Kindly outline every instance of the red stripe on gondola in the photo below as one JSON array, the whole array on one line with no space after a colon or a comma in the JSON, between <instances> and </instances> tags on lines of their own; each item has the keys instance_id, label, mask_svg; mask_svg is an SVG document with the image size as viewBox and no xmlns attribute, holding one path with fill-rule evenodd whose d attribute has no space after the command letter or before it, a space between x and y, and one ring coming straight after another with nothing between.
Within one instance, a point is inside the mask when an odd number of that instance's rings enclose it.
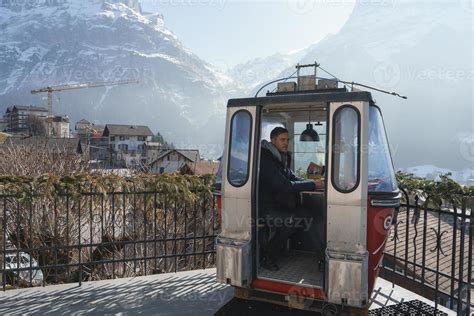
<instances>
[{"instance_id":1,"label":"red stripe on gondola","mask_svg":"<svg viewBox=\"0 0 474 316\"><path fill-rule=\"evenodd\" d=\"M301 286L261 279L255 279L252 284L254 288L280 293L313 298L316 299L324 300L325 296L324 292L321 288L317 288Z\"/></svg>"},{"instance_id":2,"label":"red stripe on gondola","mask_svg":"<svg viewBox=\"0 0 474 316\"><path fill-rule=\"evenodd\" d=\"M218 215L219 227L222 227L222 201L220 193L218 196L217 194L217 203Z\"/></svg>"},{"instance_id":3,"label":"red stripe on gondola","mask_svg":"<svg viewBox=\"0 0 474 316\"><path fill-rule=\"evenodd\" d=\"M368 201L367 220L367 249L369 253L368 272L368 294L370 296L374 287L376 278L377 278L379 270L379 264L383 258L385 243L389 233L389 229L386 229L385 225L384 225L388 218L391 222L391 216L393 216L394 208L379 208L371 206L371 201L372 197L369 195Z\"/></svg>"}]
</instances>

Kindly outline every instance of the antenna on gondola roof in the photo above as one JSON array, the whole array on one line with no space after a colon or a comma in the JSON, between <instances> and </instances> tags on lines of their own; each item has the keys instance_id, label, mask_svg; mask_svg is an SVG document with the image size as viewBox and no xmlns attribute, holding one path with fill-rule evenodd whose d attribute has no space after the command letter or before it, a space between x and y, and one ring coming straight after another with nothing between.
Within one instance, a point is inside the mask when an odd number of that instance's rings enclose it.
<instances>
[{"instance_id":1,"label":"antenna on gondola roof","mask_svg":"<svg viewBox=\"0 0 474 316\"><path fill-rule=\"evenodd\" d=\"M407 96L403 96L396 92L392 92L356 82L352 81L352 82L341 80L323 68L322 68L320 64L316 62L313 64L304 64L302 65L298 64L295 66L296 70L290 76L282 78L277 79L269 82L264 85L256 92L255 97L257 97L261 90L271 84L279 82L285 82L290 79L297 79L297 85L293 82L293 92L304 90L310 90L312 89L303 88L304 86L308 86L308 80L310 83L314 82L314 89L317 89L316 80L328 80L327 78L317 77L317 69L319 68L334 79L328 79L336 83L342 83L345 87L351 91L354 91L354 86L358 86L362 87L387 94L399 97L403 99L407 99ZM314 76L301 76L300 73L301 68L306 68L309 67L314 67ZM276 88L271 92L274 92Z\"/></svg>"}]
</instances>

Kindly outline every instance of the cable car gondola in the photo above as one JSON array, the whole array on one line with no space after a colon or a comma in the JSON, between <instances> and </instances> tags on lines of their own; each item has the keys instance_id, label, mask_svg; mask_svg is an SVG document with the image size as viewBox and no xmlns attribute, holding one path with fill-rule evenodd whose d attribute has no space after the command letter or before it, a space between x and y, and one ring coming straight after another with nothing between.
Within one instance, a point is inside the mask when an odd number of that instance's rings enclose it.
<instances>
[{"instance_id":1,"label":"cable car gondola","mask_svg":"<svg viewBox=\"0 0 474 316\"><path fill-rule=\"evenodd\" d=\"M316 63L312 65L297 65L297 82L279 82L276 90L261 97L229 99L227 108L224 154L221 160L221 178L217 192L221 223L221 231L217 238L217 281L235 286L236 297L268 301L300 309L324 311L347 311L366 314L391 225L394 208L399 206L400 198L381 111L374 101L370 92L339 87L340 80L319 78L315 72L321 66ZM259 167L262 140L269 139L269 132L278 125L289 130L290 139L289 146L293 156L291 167L300 176L324 180L324 189L299 193L298 206L309 211L314 222L311 228L321 241L322 247L315 247L305 230L295 232L284 246L285 250L278 262L278 271L272 271L262 267L262 236L271 236L273 229L259 223ZM305 67L314 67L314 74L303 76L300 72ZM316 165L317 173L313 174Z\"/></svg>"}]
</instances>

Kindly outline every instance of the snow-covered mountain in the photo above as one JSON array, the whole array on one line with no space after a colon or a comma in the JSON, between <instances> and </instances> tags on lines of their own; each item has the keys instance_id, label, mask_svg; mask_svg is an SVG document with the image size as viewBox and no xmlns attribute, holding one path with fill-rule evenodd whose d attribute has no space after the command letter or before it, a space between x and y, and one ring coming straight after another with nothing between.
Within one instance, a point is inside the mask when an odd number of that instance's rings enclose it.
<instances>
[{"instance_id":1,"label":"snow-covered mountain","mask_svg":"<svg viewBox=\"0 0 474 316\"><path fill-rule=\"evenodd\" d=\"M474 168L474 142L465 143L466 135L473 135L474 110L473 101L473 70L472 66L473 46L472 11L466 9L460 2L452 3L445 1L414 1L398 0L392 5L369 5L363 2L357 4L347 22L338 34L309 48L302 62L309 62L315 59L342 79L364 83L409 96L407 101L379 93L372 93L383 111L395 165L399 167L432 164L455 170Z\"/></svg>"},{"instance_id":2,"label":"snow-covered mountain","mask_svg":"<svg viewBox=\"0 0 474 316\"><path fill-rule=\"evenodd\" d=\"M399 169L401 171L412 174L415 176L432 180L439 180L439 175L444 175L450 173L451 175L450 177L457 182L463 185L467 185L474 186L474 168L469 169L469 168L463 169L465 170L455 171L444 168L439 168L433 165L422 165L420 166Z\"/></svg>"},{"instance_id":3,"label":"snow-covered mountain","mask_svg":"<svg viewBox=\"0 0 474 316\"><path fill-rule=\"evenodd\" d=\"M245 94L249 96L254 96L252 92L264 83L274 80L280 75L284 69L288 69L295 66L298 62L305 54L305 49L300 49L284 54L277 53L267 57L253 59L244 63L232 67L227 73L227 74L241 84L245 89Z\"/></svg>"},{"instance_id":4,"label":"snow-covered mountain","mask_svg":"<svg viewBox=\"0 0 474 316\"><path fill-rule=\"evenodd\" d=\"M0 1L0 111L13 104L46 105L40 95L30 95L30 89L68 83L138 79L141 83L100 88L65 91L54 95L54 113L69 115L72 122L85 118L96 123L125 123L147 125L171 141L189 147L197 147L210 156L218 157L223 141L225 102L230 97L253 94L256 85L293 73L295 63L318 63L342 79L359 82L407 95L407 101L375 92L373 94L383 111L396 168L430 164L454 170L470 169L474 163L474 117L472 91L473 84L472 53L473 48L472 9L465 1L446 2L421 0L359 1L344 27L337 33L293 54L280 54L256 59L235 67L224 75L187 49L165 25L163 18L159 13L143 13L138 0L36 0L32 1Z\"/></svg>"},{"instance_id":5,"label":"snow-covered mountain","mask_svg":"<svg viewBox=\"0 0 474 316\"><path fill-rule=\"evenodd\" d=\"M159 132L173 142L198 147L202 144L221 144L226 100L233 95L233 80L221 73L187 49L165 25L162 17L159 13L149 14L142 12L138 1L134 0L40 0L32 2L9 2L0 5L0 111L4 112L7 106L18 104L46 105L46 101L39 96L30 94L30 89L79 82L96 82L137 79L140 83L124 85L65 91L54 94L53 113L68 114L73 122L85 118L96 123L118 123L148 125L155 132Z\"/></svg>"},{"instance_id":6,"label":"snow-covered mountain","mask_svg":"<svg viewBox=\"0 0 474 316\"><path fill-rule=\"evenodd\" d=\"M319 62L323 67L342 80L359 82L408 96L408 101L376 92L372 94L383 111L396 168L432 164L455 170L474 168L474 134L473 69L472 65L473 47L472 8L463 1L455 1L399 0L394 1L358 1L347 22L337 34L329 36L301 51L302 56L272 78L280 78L293 73L295 62L306 63ZM272 69L274 63L271 58L261 58L255 69ZM326 75L320 71L318 75Z\"/></svg>"}]
</instances>

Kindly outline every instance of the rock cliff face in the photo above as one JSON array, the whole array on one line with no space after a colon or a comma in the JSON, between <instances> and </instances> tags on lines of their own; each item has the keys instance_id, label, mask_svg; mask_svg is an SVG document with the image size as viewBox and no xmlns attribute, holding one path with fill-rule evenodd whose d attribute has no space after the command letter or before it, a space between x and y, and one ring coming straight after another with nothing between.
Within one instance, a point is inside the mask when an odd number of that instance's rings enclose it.
<instances>
[{"instance_id":1,"label":"rock cliff face","mask_svg":"<svg viewBox=\"0 0 474 316\"><path fill-rule=\"evenodd\" d=\"M405 0L359 1L345 26L338 32L295 54L271 56L257 59L236 67L225 76L187 49L165 25L162 14L141 12L139 0L34 0L22 1L0 0L0 111L13 104L26 103L45 106L46 100L30 94L30 89L69 83L138 79L141 83L102 88L65 91L54 95L54 113L69 115L72 122L85 118L96 123L123 123L149 125L154 132L160 131L165 138L176 143L200 148L210 156L219 156L223 143L224 115L227 98L237 96L251 96L261 83L293 73L295 63L311 63L316 60L341 79L359 82L407 95L406 101L378 93L372 93L383 111L396 167L432 164L454 170L472 167L474 160L472 83L473 79L472 56L473 43L472 10L467 1L460 0L453 4L442 1L409 1Z\"/></svg>"},{"instance_id":2,"label":"rock cliff face","mask_svg":"<svg viewBox=\"0 0 474 316\"><path fill-rule=\"evenodd\" d=\"M4 3L0 7L0 111L4 112L6 107L15 104L31 103L37 105L45 105L47 101L30 94L30 89L79 82L96 82L137 79L140 83L126 85L65 91L54 94L53 113L70 115L72 122L85 118L96 123L120 123L148 125L155 133L159 131L170 141L196 147L202 144L221 144L223 139L224 117L226 101L234 93L232 80L218 71L187 49L165 25L162 16L158 13L149 14L141 12L139 1L133 0L108 1L88 0L72 0L44 1L38 0L14 6Z\"/></svg>"},{"instance_id":3,"label":"rock cliff face","mask_svg":"<svg viewBox=\"0 0 474 316\"><path fill-rule=\"evenodd\" d=\"M115 3L120 3L125 4L125 5L141 14L143 13L141 7L139 0L104 0L104 2Z\"/></svg>"}]
</instances>

